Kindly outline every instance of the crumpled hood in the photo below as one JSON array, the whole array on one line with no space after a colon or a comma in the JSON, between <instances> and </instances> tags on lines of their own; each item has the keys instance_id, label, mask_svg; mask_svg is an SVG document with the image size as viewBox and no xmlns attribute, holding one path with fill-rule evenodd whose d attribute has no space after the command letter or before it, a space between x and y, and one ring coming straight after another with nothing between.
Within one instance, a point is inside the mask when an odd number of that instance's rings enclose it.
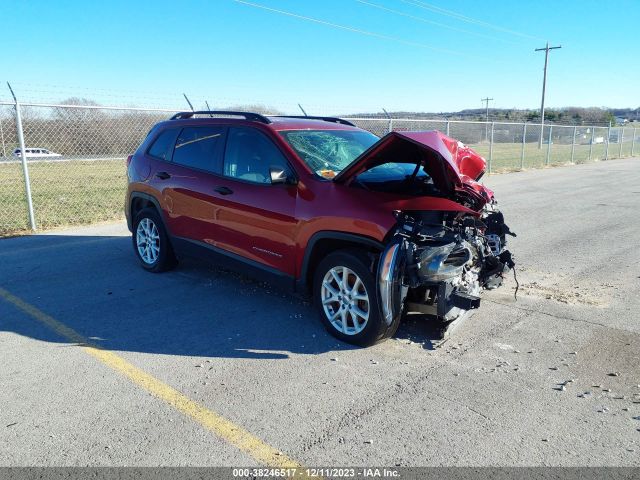
<instances>
[{"instance_id":1,"label":"crumpled hood","mask_svg":"<svg viewBox=\"0 0 640 480\"><path fill-rule=\"evenodd\" d=\"M387 162L414 160L406 158L401 159L397 157L405 152L405 156L414 156L421 152L420 161L424 166L430 162L435 164L430 166L435 181L457 188L462 188L465 184L477 189L477 181L486 170L486 160L472 149L438 131L406 132L400 132L395 131L387 134L359 156L332 180L338 183L346 183L365 170Z\"/></svg>"}]
</instances>

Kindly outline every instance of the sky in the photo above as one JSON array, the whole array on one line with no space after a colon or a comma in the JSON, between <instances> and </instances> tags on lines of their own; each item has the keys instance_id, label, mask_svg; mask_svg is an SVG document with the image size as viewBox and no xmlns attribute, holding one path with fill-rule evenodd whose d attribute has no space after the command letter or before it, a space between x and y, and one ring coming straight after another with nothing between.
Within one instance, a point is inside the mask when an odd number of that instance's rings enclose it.
<instances>
[{"instance_id":1,"label":"sky","mask_svg":"<svg viewBox=\"0 0 640 480\"><path fill-rule=\"evenodd\" d=\"M563 48L550 52L546 103L548 107L582 106L633 107L640 106L640 65L638 54L640 0L559 0L284 0L82 1L0 0L0 17L3 21L1 81L10 81L22 100L56 102L68 97L82 97L113 105L186 106L181 94L186 92L197 108L207 101L213 108L238 104L262 104L292 112L300 102L309 114L391 111L420 111L443 112L482 107L481 98L491 97L491 108L539 108L545 52L534 52L548 41ZM1 85L0 100L10 100L8 89Z\"/></svg>"}]
</instances>

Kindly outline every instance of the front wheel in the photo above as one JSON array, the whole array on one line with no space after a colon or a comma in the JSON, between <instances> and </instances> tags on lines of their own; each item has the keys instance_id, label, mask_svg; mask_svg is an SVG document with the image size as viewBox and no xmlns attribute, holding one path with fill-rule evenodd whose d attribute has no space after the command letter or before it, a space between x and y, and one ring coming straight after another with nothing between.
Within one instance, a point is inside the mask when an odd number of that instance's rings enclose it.
<instances>
[{"instance_id":1,"label":"front wheel","mask_svg":"<svg viewBox=\"0 0 640 480\"><path fill-rule=\"evenodd\" d=\"M342 250L330 254L320 262L315 272L313 295L324 326L333 336L348 343L366 347L372 345L393 335L398 327L399 319L390 325L386 324L380 312L377 287L375 276L367 265L371 263L366 253L358 250Z\"/></svg>"}]
</instances>

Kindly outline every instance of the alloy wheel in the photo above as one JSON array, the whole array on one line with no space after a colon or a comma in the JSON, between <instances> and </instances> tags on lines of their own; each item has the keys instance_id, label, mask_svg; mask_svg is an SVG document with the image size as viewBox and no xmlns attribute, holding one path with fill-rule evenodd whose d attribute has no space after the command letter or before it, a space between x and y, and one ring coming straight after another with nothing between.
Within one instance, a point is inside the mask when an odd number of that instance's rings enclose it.
<instances>
[{"instance_id":1,"label":"alloy wheel","mask_svg":"<svg viewBox=\"0 0 640 480\"><path fill-rule=\"evenodd\" d=\"M145 217L138 224L136 232L136 244L139 255L145 263L151 265L157 261L160 251L160 237L158 229L154 222L150 219Z\"/></svg>"},{"instance_id":2,"label":"alloy wheel","mask_svg":"<svg viewBox=\"0 0 640 480\"><path fill-rule=\"evenodd\" d=\"M323 279L321 289L321 300L324 312L333 327L340 332L347 335L356 335L364 329L369 319L370 305L369 295L364 284L358 275L352 270L343 266L335 266L326 273Z\"/></svg>"}]
</instances>

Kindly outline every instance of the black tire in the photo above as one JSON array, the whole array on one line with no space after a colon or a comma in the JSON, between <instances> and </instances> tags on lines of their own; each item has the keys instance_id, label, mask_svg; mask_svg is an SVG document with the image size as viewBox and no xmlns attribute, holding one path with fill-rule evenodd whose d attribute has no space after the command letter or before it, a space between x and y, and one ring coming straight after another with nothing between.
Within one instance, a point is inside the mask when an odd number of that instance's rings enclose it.
<instances>
[{"instance_id":1,"label":"black tire","mask_svg":"<svg viewBox=\"0 0 640 480\"><path fill-rule=\"evenodd\" d=\"M364 251L353 249L336 251L326 256L315 269L313 285L313 299L321 318L322 322L329 333L341 341L363 347L371 346L388 338L395 334L400 322L400 316L389 325L383 320L380 310L378 291L375 273L376 265L371 266L372 260ZM335 267L346 267L357 275L363 283L369 298L368 318L364 327L359 333L347 334L335 327L327 315L322 302L322 290L323 278Z\"/></svg>"},{"instance_id":2,"label":"black tire","mask_svg":"<svg viewBox=\"0 0 640 480\"><path fill-rule=\"evenodd\" d=\"M157 211L153 208L145 208L138 213L135 217L133 225L132 241L135 254L143 268L148 271L155 273L163 272L172 269L177 265L177 261L162 220ZM152 263L148 262L142 257L137 244L137 234L140 223L147 218L156 227L158 234L158 240L156 245L160 247L156 258Z\"/></svg>"}]
</instances>

